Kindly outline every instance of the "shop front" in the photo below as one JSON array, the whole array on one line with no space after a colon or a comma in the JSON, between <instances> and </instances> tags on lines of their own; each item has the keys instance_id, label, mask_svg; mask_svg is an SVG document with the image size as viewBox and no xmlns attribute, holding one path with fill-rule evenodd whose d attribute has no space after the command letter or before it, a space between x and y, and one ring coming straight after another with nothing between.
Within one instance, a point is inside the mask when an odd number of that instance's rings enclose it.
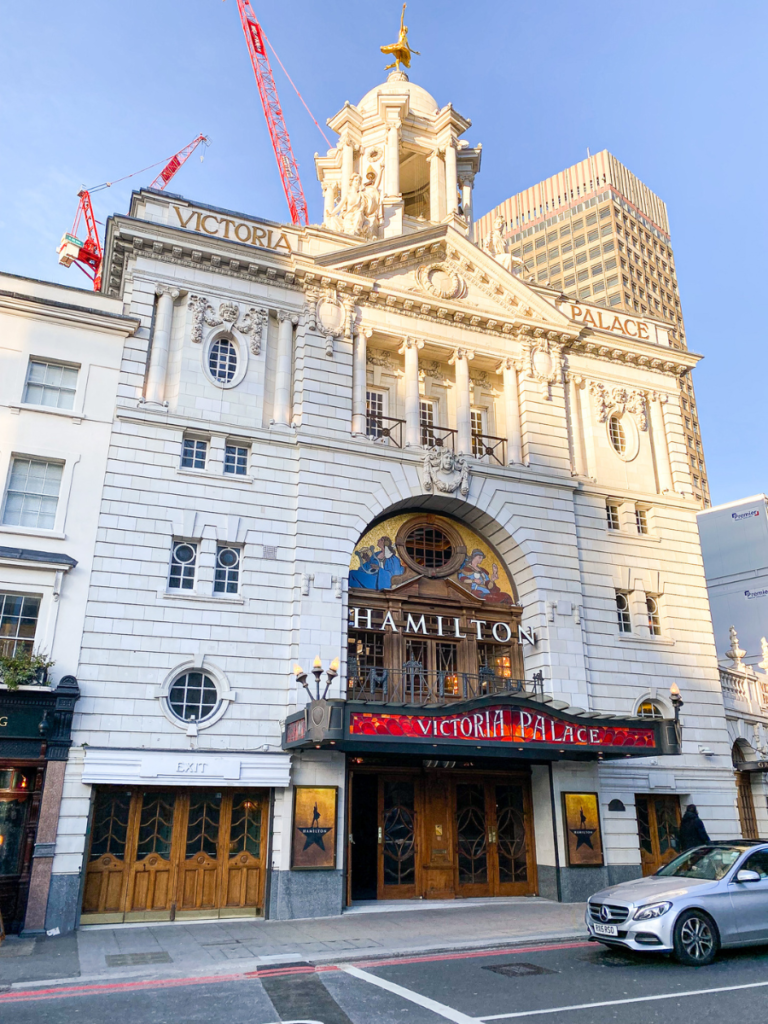
<instances>
[{"instance_id":1,"label":"shop front","mask_svg":"<svg viewBox=\"0 0 768 1024\"><path fill-rule=\"evenodd\" d=\"M186 751L176 752L112 751L87 749L83 779L94 784L80 923L89 924L264 916L271 831L273 789L288 786L290 758L280 754L259 755Z\"/></svg>"},{"instance_id":2,"label":"shop front","mask_svg":"<svg viewBox=\"0 0 768 1024\"><path fill-rule=\"evenodd\" d=\"M7 933L43 931L65 765L69 752L72 716L79 689L76 678L69 676L62 679L55 689L42 685L22 686L15 690L0 688L0 912Z\"/></svg>"}]
</instances>

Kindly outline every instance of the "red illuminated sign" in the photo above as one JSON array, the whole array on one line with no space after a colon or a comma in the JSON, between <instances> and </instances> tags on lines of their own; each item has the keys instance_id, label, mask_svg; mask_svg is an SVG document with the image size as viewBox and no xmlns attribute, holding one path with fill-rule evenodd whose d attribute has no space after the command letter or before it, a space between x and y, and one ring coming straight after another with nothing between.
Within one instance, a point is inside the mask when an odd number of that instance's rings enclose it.
<instances>
[{"instance_id":1,"label":"red illuminated sign","mask_svg":"<svg viewBox=\"0 0 768 1024\"><path fill-rule=\"evenodd\" d=\"M487 707L477 711L440 715L370 712L351 712L349 730L351 736L437 741L464 741L474 743L491 741L522 745L556 745L562 747L641 747L653 749L656 745L654 729L593 723L574 723L523 707Z\"/></svg>"},{"instance_id":2,"label":"red illuminated sign","mask_svg":"<svg viewBox=\"0 0 768 1024\"><path fill-rule=\"evenodd\" d=\"M286 728L286 743L290 744L303 740L306 734L306 719L303 717L288 724Z\"/></svg>"}]
</instances>

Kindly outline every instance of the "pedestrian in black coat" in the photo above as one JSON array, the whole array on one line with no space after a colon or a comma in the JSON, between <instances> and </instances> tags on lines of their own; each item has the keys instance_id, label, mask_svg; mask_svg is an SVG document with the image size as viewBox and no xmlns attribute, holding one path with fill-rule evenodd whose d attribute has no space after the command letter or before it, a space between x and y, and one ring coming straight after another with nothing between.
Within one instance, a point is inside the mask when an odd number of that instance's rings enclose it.
<instances>
[{"instance_id":1,"label":"pedestrian in black coat","mask_svg":"<svg viewBox=\"0 0 768 1024\"><path fill-rule=\"evenodd\" d=\"M699 816L695 805L689 803L681 822L678 835L680 853L700 845L709 843L710 839L703 823Z\"/></svg>"}]
</instances>

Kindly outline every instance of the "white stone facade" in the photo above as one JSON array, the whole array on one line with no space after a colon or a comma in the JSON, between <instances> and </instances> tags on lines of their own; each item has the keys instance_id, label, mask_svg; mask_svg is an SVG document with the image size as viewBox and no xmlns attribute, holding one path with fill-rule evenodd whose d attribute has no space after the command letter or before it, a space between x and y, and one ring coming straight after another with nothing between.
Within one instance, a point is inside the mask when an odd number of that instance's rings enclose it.
<instances>
[{"instance_id":1,"label":"white stone facade","mask_svg":"<svg viewBox=\"0 0 768 1024\"><path fill-rule=\"evenodd\" d=\"M349 567L356 543L370 523L385 512L429 510L454 515L496 547L515 582L526 626L538 640L525 648L525 676L542 671L545 690L564 705L629 718L648 700L670 719L669 687L676 682L683 696L683 756L604 763L554 762L554 790L599 791L609 878L640 872L635 793L668 794L696 802L712 837L738 831L730 754L677 396L679 376L692 370L699 357L667 346L662 324L568 303L549 288L522 282L503 262L468 241L453 203L454 148L432 180L439 194L425 223L404 221L399 198L365 236L318 228L290 228L144 191L134 195L130 215L110 219L105 250L104 285L142 325L125 345L101 507L79 671L82 692L73 733L78 750L70 759L54 871L76 881L84 866L91 787L81 779L91 751L120 750L272 759L280 754L282 722L304 702L290 665L342 657L342 670L330 696L343 696ZM390 125L385 144L439 151L459 115L436 116L434 100L402 77L344 111L349 130L339 149L318 161L320 171L343 192L358 160ZM337 872L298 876L290 871L291 786L275 787L271 827L271 913L280 917L341 912L344 827L338 828ZM437 424L452 429L469 465L468 493L425 491L419 401L433 400ZM189 669L208 671L218 687L219 711L197 727L176 719L166 704L171 683ZM534 822L541 869L565 864L562 821L555 855L547 767L533 768ZM292 757L291 783L340 786L339 822L345 813L345 757L331 749ZM383 394L383 415L401 423L403 447L367 437L366 391ZM194 583L190 590L169 587L170 554L179 542L197 546ZM233 594L214 591L216 549L228 546L240 552L240 580ZM388 111L396 92L403 112L424 109L418 137L402 138ZM501 461L472 457L472 411L484 434L503 441ZM225 341L235 353L229 379L217 380L210 369ZM200 468L181 466L184 439L208 445ZM247 472L226 472L226 447L246 450ZM626 632L618 630L617 593L626 597ZM582 894L565 878L563 898ZM656 625L650 624L648 598L656 600ZM625 811L607 809L618 798Z\"/></svg>"}]
</instances>

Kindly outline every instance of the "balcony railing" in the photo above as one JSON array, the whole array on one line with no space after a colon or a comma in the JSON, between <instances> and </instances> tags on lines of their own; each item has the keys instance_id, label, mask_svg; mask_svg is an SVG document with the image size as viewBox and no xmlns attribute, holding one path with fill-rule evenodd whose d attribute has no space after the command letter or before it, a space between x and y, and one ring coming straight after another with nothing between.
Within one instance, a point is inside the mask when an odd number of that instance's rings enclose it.
<instances>
[{"instance_id":1,"label":"balcony railing","mask_svg":"<svg viewBox=\"0 0 768 1024\"><path fill-rule=\"evenodd\" d=\"M738 703L747 707L751 713L764 714L768 713L768 682L758 676L753 668L748 667L741 671L720 667L719 672L722 691L726 706L731 707Z\"/></svg>"},{"instance_id":2,"label":"balcony railing","mask_svg":"<svg viewBox=\"0 0 768 1024\"><path fill-rule=\"evenodd\" d=\"M494 462L500 465L506 465L506 440L492 435L473 433L472 438L472 453L474 457L478 459L487 458L489 462Z\"/></svg>"},{"instance_id":3,"label":"balcony railing","mask_svg":"<svg viewBox=\"0 0 768 1024\"><path fill-rule=\"evenodd\" d=\"M393 445L398 448L403 448L403 430L406 420L368 413L366 417L366 434L372 440Z\"/></svg>"},{"instance_id":4,"label":"balcony railing","mask_svg":"<svg viewBox=\"0 0 768 1024\"><path fill-rule=\"evenodd\" d=\"M485 696L502 694L541 695L542 680L525 680L496 675L492 669L481 668L477 674L442 670L425 670L418 661L408 661L399 669L349 665L347 684L347 697L351 700L398 704L446 704L474 699Z\"/></svg>"},{"instance_id":5,"label":"balcony railing","mask_svg":"<svg viewBox=\"0 0 768 1024\"><path fill-rule=\"evenodd\" d=\"M422 423L420 427L421 446L426 447L449 447L455 451L456 449L456 438L458 433L457 429Z\"/></svg>"}]
</instances>

